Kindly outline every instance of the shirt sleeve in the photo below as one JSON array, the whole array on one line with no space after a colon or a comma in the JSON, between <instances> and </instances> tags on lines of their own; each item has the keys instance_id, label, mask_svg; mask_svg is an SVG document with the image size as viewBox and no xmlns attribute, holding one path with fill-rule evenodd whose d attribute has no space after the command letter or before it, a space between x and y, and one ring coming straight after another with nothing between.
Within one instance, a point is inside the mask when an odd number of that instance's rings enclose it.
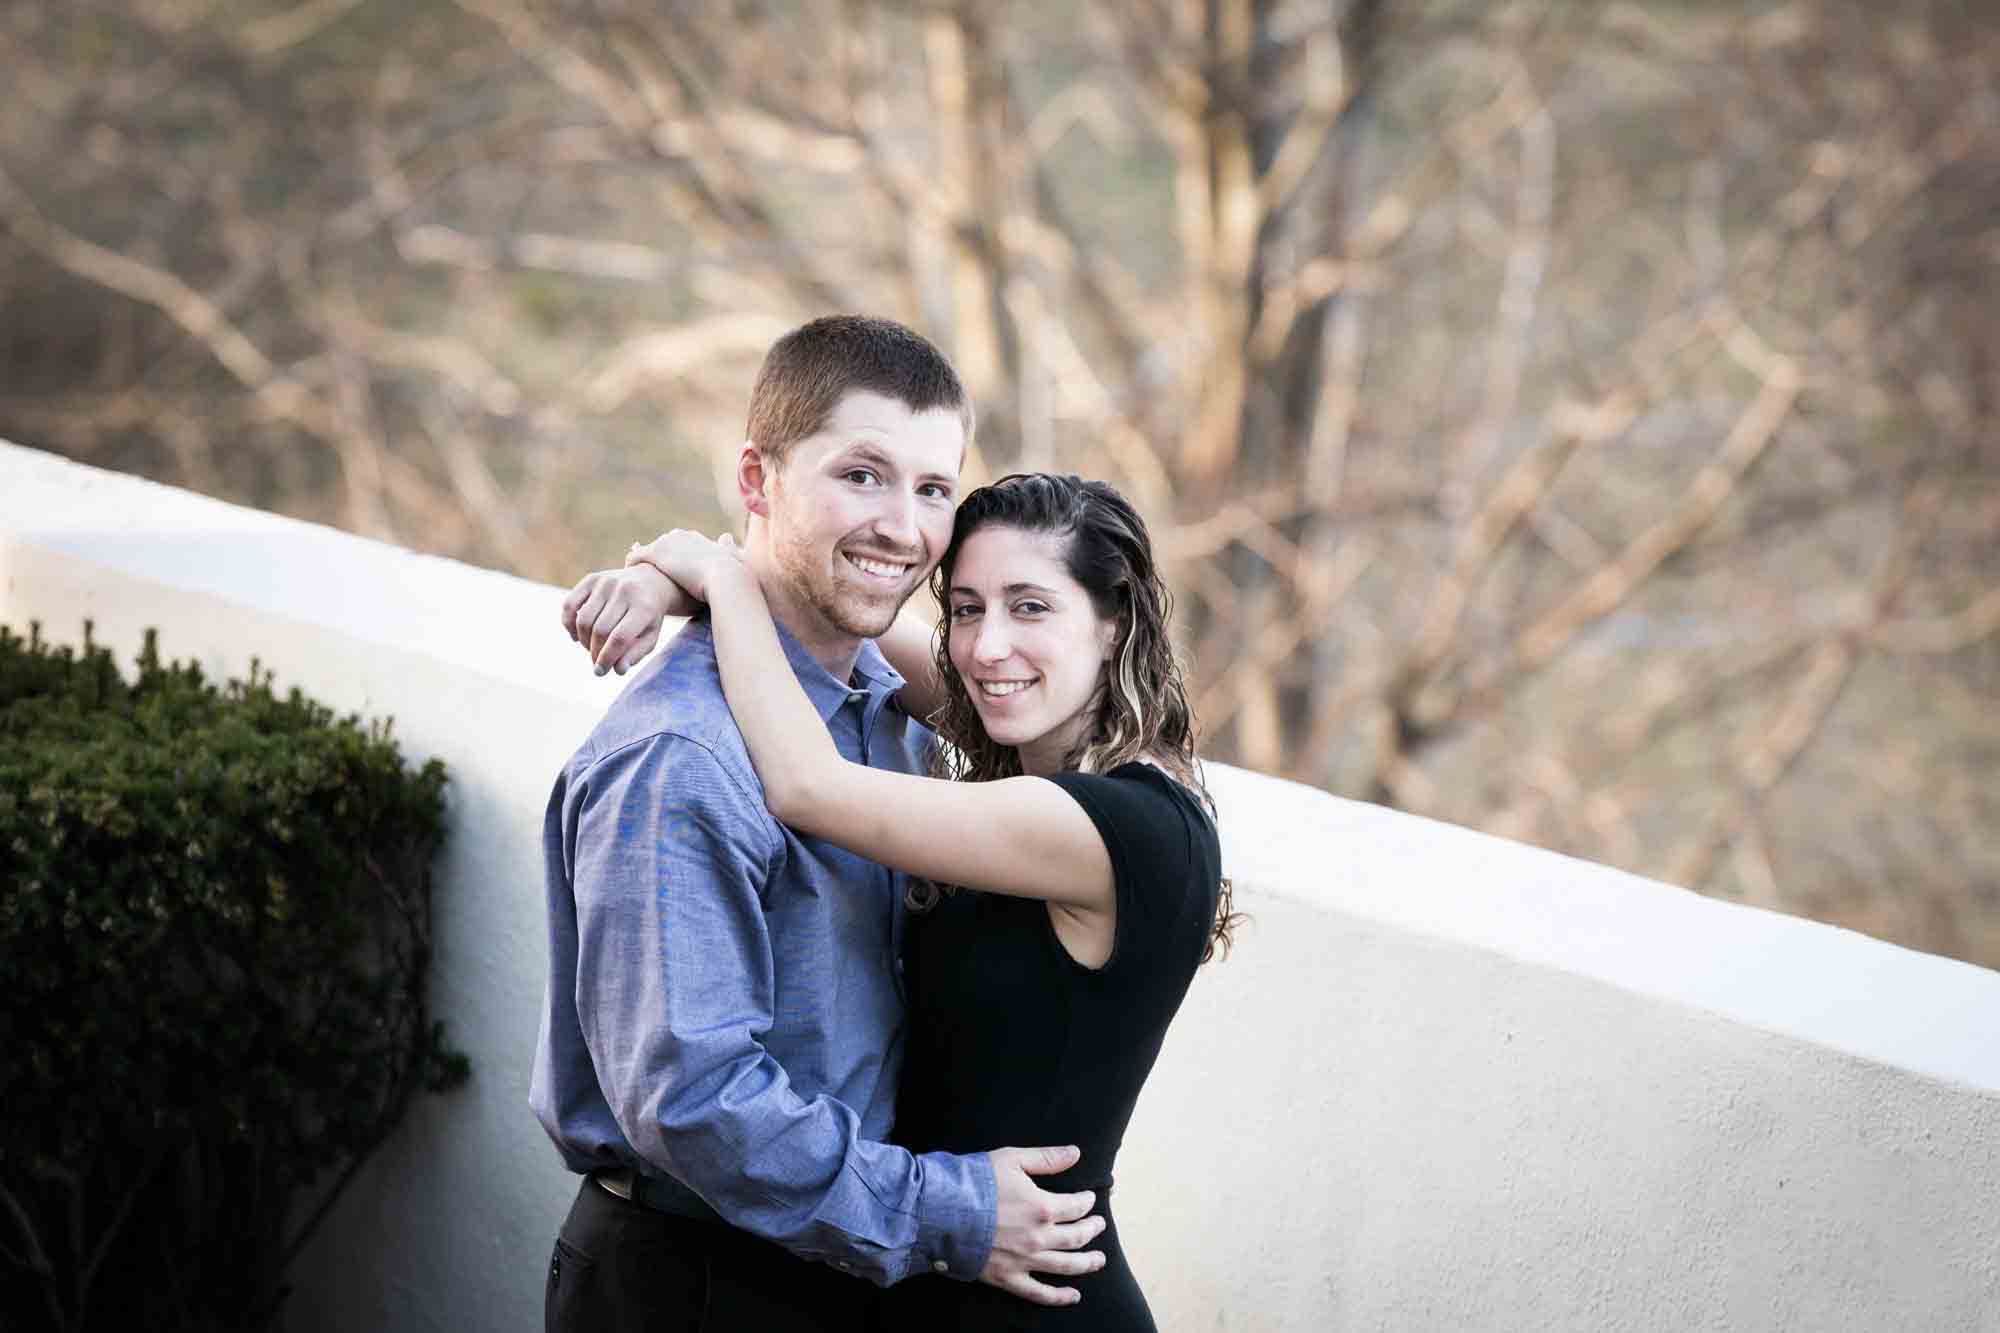
<instances>
[{"instance_id":1,"label":"shirt sleeve","mask_svg":"<svg viewBox=\"0 0 2000 1333\"><path fill-rule=\"evenodd\" d=\"M773 1021L773 953L760 894L784 847L756 796L742 787L705 746L665 734L602 758L573 789L568 813L578 937L576 1012L605 1097L627 1141L648 1164L691 1188L731 1224L884 1285L921 1270L975 1278L985 1265L995 1227L995 1183L989 1158L938 1153L917 1154L861 1137L858 1114L829 1096L801 1097L761 1042Z\"/></svg>"},{"instance_id":2,"label":"shirt sleeve","mask_svg":"<svg viewBox=\"0 0 2000 1333\"><path fill-rule=\"evenodd\" d=\"M1142 765L1127 765L1109 774L1058 772L1047 777L1074 798L1096 826L1112 864L1116 907L1112 954L1101 970L1104 974L1165 959L1179 960L1191 947L1197 959L1212 925L1219 874L1211 885L1206 870L1215 858L1203 855L1203 839L1212 844L1212 828L1170 777Z\"/></svg>"}]
</instances>

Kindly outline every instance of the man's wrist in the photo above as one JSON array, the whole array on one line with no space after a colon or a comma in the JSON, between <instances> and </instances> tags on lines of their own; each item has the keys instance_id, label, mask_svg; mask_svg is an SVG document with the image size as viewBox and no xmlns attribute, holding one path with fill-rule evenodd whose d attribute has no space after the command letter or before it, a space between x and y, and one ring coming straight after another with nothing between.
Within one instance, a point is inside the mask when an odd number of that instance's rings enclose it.
<instances>
[{"instance_id":1,"label":"man's wrist","mask_svg":"<svg viewBox=\"0 0 2000 1333\"><path fill-rule=\"evenodd\" d=\"M989 1154L919 1154L922 1182L918 1204L919 1233L908 1276L931 1273L968 1281L977 1280L990 1257L997 1226L997 1183Z\"/></svg>"}]
</instances>

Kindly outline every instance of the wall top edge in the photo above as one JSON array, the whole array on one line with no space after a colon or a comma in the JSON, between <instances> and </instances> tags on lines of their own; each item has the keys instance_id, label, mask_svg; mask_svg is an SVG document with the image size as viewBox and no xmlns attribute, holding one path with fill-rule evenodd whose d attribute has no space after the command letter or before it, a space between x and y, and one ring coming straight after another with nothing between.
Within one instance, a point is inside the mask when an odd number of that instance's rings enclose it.
<instances>
[{"instance_id":1,"label":"wall top edge","mask_svg":"<svg viewBox=\"0 0 2000 1333\"><path fill-rule=\"evenodd\" d=\"M1293 898L1348 920L1354 929L1399 929L1580 975L1867 1060L2000 1096L2000 973L1895 946L1847 930L1711 898L1593 863L1222 765L1207 768L1222 817L1226 867L1253 919L1225 968L1256 967L1256 903L1262 896ZM89 564L99 577L145 580L455 664L564 700L608 703L624 682L595 676L556 622L561 589L106 471L0 440L0 539ZM0 582L0 622L13 622L5 584ZM73 639L79 627L45 626L57 640ZM170 624L162 648L174 655Z\"/></svg>"}]
</instances>

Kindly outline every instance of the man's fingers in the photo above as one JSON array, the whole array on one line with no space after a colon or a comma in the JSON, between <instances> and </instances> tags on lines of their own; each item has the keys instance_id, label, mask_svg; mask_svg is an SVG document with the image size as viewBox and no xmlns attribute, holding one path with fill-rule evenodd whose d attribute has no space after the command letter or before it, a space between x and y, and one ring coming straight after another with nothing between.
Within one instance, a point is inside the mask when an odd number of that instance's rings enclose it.
<instances>
[{"instance_id":1,"label":"man's fingers","mask_svg":"<svg viewBox=\"0 0 2000 1333\"><path fill-rule=\"evenodd\" d=\"M1051 1286L1040 1282L1025 1272L1016 1272L1009 1275L998 1284L1005 1290L1032 1303L1047 1306L1065 1306L1077 1304L1080 1300L1080 1295L1074 1288Z\"/></svg>"},{"instance_id":2,"label":"man's fingers","mask_svg":"<svg viewBox=\"0 0 2000 1333\"><path fill-rule=\"evenodd\" d=\"M1095 1272L1102 1268L1106 1261L1102 1251L1080 1251L1050 1250L1034 1255L1028 1266L1031 1271L1062 1276L1080 1276Z\"/></svg>"},{"instance_id":3,"label":"man's fingers","mask_svg":"<svg viewBox=\"0 0 2000 1333\"><path fill-rule=\"evenodd\" d=\"M1057 1223L1073 1223L1085 1218L1090 1214L1095 1202L1094 1191L1085 1191L1073 1194L1061 1195L1049 1194L1045 1196L1048 1210L1048 1220Z\"/></svg>"},{"instance_id":4,"label":"man's fingers","mask_svg":"<svg viewBox=\"0 0 2000 1333\"><path fill-rule=\"evenodd\" d=\"M1072 1145L1059 1147L1044 1147L1017 1150L1020 1168L1030 1175L1054 1174L1069 1169L1080 1160L1081 1155L1079 1147Z\"/></svg>"},{"instance_id":5,"label":"man's fingers","mask_svg":"<svg viewBox=\"0 0 2000 1333\"><path fill-rule=\"evenodd\" d=\"M1048 1227L1044 1244L1050 1251L1077 1252L1094 1240L1104 1231L1106 1223L1102 1217L1086 1217L1078 1221L1057 1224Z\"/></svg>"}]
</instances>

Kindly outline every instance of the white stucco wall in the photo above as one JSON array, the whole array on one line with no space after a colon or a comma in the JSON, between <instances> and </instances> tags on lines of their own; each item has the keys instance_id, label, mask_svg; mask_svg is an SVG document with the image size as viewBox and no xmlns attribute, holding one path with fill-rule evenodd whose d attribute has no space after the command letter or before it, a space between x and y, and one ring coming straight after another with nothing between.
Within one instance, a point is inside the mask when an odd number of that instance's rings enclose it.
<instances>
[{"instance_id":1,"label":"white stucco wall","mask_svg":"<svg viewBox=\"0 0 2000 1333\"><path fill-rule=\"evenodd\" d=\"M1251 920L1233 958L1199 977L1137 1116L1118 1171L1118 1217L1164 1329L2000 1330L2000 975L1815 924L1713 901L1576 860L1217 767L1227 865ZM559 591L0 445L0 622L74 642L85 618L125 657L158 625L164 653L241 675L252 657L336 708L393 717L406 752L450 764L453 832L437 890L436 1011L476 1066L470 1087L427 1099L357 1183L299 1269L287 1325L295 1333L537 1328L548 1244L573 1191L524 1104L543 976L538 830L551 776L622 682L594 679L554 622Z\"/></svg>"}]
</instances>

